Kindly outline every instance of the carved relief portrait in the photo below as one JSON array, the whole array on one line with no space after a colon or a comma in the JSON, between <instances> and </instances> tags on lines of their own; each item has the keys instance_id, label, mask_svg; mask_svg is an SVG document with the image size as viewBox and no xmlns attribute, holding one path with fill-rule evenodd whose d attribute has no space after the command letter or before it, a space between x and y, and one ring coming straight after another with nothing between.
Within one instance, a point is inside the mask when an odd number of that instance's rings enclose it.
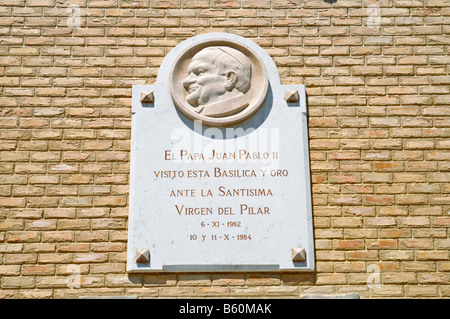
<instances>
[{"instance_id":1,"label":"carved relief portrait","mask_svg":"<svg viewBox=\"0 0 450 319\"><path fill-rule=\"evenodd\" d=\"M261 105L264 101L267 91L268 82L264 67L259 58L248 49L219 43L220 45L207 45L203 44L186 52L180 58L172 70L170 85L172 97L177 107L186 115L192 119L202 120L205 124L213 126L224 126L242 121L252 115Z\"/></svg>"},{"instance_id":2,"label":"carved relief portrait","mask_svg":"<svg viewBox=\"0 0 450 319\"><path fill-rule=\"evenodd\" d=\"M249 90L251 83L251 62L246 56L237 50L229 47L221 46L204 48L194 56L188 68L188 75L183 82L183 86L188 92L186 99L188 103L195 107L195 112L213 117L221 117L237 113L249 105L242 96Z\"/></svg>"}]
</instances>

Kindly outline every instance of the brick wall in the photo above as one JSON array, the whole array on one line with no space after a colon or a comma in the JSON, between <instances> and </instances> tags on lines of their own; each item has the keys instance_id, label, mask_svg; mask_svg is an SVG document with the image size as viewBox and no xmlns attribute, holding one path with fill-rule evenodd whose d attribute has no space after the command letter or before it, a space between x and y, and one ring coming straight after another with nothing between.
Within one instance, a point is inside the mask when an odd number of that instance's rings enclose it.
<instances>
[{"instance_id":1,"label":"brick wall","mask_svg":"<svg viewBox=\"0 0 450 319\"><path fill-rule=\"evenodd\" d=\"M449 216L450 147L449 0L191 0L142 1L36 0L0 0L0 298L77 298L81 296L128 295L144 297L297 297L308 294L337 294L358 293L362 298L419 297L433 298L450 297ZM127 231L131 98L131 85L136 84L153 84L162 59L176 44L189 37L206 32L228 32L250 38L264 48L275 61L284 84L306 84L308 99L317 273L311 274L273 273L243 273L127 275L125 268Z\"/></svg>"}]
</instances>

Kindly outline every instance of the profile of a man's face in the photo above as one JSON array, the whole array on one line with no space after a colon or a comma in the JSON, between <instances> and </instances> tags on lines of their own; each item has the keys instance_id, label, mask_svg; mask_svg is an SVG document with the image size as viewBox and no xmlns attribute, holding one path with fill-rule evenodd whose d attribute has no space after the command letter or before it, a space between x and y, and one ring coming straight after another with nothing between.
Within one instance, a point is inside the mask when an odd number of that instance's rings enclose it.
<instances>
[{"instance_id":1,"label":"profile of a man's face","mask_svg":"<svg viewBox=\"0 0 450 319\"><path fill-rule=\"evenodd\" d=\"M211 105L221 102L230 100L243 95L249 90L251 78L251 63L249 58L239 51L230 47L224 47L216 46L203 49L194 55L188 67L188 75L183 81L183 85L188 94L186 98L187 102L194 107L199 107L199 112ZM217 112L224 115L231 112L223 110L226 108L229 110L230 106L221 106Z\"/></svg>"}]
</instances>

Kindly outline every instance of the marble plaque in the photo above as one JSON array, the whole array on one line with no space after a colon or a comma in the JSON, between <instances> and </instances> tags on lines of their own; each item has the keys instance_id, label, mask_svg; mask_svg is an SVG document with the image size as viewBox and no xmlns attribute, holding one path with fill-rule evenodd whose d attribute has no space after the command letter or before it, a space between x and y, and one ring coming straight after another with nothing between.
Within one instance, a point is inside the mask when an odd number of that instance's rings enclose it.
<instances>
[{"instance_id":1,"label":"marble plaque","mask_svg":"<svg viewBox=\"0 0 450 319\"><path fill-rule=\"evenodd\" d=\"M132 126L127 268L128 272L179 271L311 271L315 268L305 89L303 85L282 85L274 62L263 49L250 40L232 34L212 33L189 38L171 50L161 65L155 85L134 85L132 97Z\"/></svg>"}]
</instances>

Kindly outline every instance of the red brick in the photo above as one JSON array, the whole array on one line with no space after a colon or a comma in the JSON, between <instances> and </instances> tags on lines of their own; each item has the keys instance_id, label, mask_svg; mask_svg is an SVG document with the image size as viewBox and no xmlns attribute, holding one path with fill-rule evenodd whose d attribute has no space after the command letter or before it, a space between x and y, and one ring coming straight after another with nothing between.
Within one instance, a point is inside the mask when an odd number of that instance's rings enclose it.
<instances>
[{"instance_id":1,"label":"red brick","mask_svg":"<svg viewBox=\"0 0 450 319\"><path fill-rule=\"evenodd\" d=\"M336 240L335 245L336 249L344 249L348 250L357 249L364 249L364 247L365 245L363 240Z\"/></svg>"}]
</instances>

